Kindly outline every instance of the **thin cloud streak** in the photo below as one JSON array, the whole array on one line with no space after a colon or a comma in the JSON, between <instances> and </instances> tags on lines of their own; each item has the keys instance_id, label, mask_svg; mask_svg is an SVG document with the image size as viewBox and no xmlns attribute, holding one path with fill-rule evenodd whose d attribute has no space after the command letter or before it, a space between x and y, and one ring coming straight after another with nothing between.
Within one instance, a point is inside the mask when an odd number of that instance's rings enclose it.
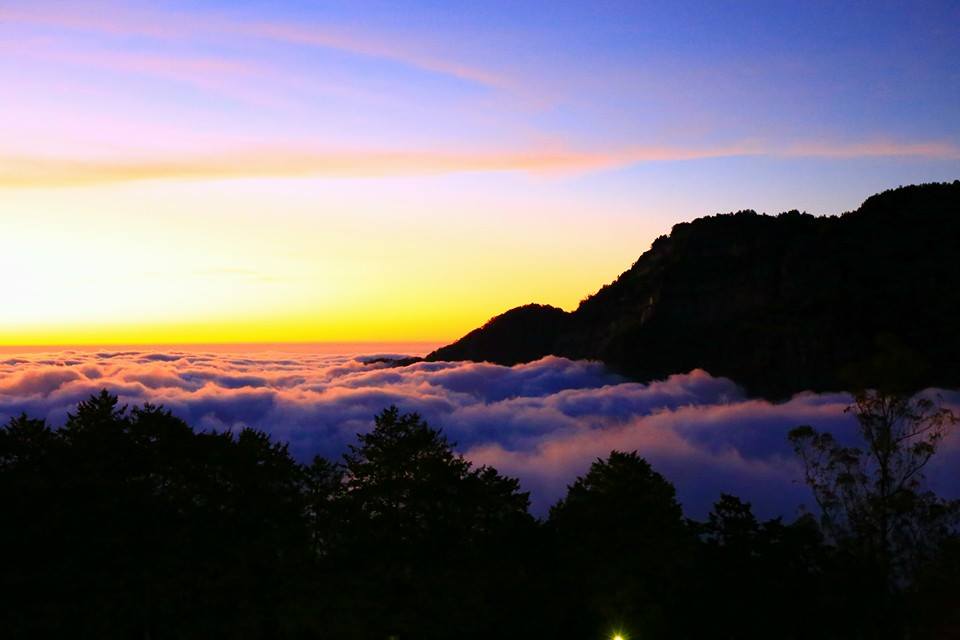
<instances>
[{"instance_id":1,"label":"thin cloud streak","mask_svg":"<svg viewBox=\"0 0 960 640\"><path fill-rule=\"evenodd\" d=\"M140 15L116 10L93 12L64 11L62 7L56 11L33 8L0 8L0 23L20 24L98 33L121 37L132 35L167 41L201 38L219 39L228 36L260 39L284 44L335 50L355 55L392 61L408 67L465 81L492 88L504 88L508 84L505 78L493 72L448 60L415 50L408 45L387 41L381 33L378 37L343 28L316 25L310 28L275 22L242 22L221 17L209 17L199 18L195 15L179 18L153 13Z\"/></svg>"},{"instance_id":2,"label":"thin cloud streak","mask_svg":"<svg viewBox=\"0 0 960 640\"><path fill-rule=\"evenodd\" d=\"M282 69L259 60L211 55L173 55L163 52L137 53L100 48L63 47L50 38L35 38L16 42L0 42L0 53L11 59L27 62L51 63L59 66L94 69L103 72L124 74L133 78L148 76L189 86L223 98L267 109L285 109L302 107L307 103L305 96L317 95L330 96L368 103L386 104L393 100L390 96L343 83L320 79Z\"/></svg>"},{"instance_id":3,"label":"thin cloud streak","mask_svg":"<svg viewBox=\"0 0 960 640\"><path fill-rule=\"evenodd\" d=\"M266 108L288 108L294 104L290 99L256 89L258 81L279 79L270 68L250 61L208 56L179 56L160 53L135 53L104 50L85 50L75 47L62 49L42 43L0 43L0 53L13 59L51 63L72 68L91 68L101 72L125 74L131 77L148 76L185 85L232 100Z\"/></svg>"},{"instance_id":4,"label":"thin cloud streak","mask_svg":"<svg viewBox=\"0 0 960 640\"><path fill-rule=\"evenodd\" d=\"M237 24L227 28L239 35L272 40L284 43L338 50L364 56L394 61L422 70L448 76L492 88L504 88L509 85L506 79L492 72L392 47L381 40L376 40L359 34L327 29L307 29L283 24L260 23L249 25Z\"/></svg>"},{"instance_id":5,"label":"thin cloud streak","mask_svg":"<svg viewBox=\"0 0 960 640\"><path fill-rule=\"evenodd\" d=\"M741 156L761 156L786 158L813 157L829 159L852 159L870 157L893 157L960 158L960 150L948 143L892 143L814 144L765 149L756 145L733 145L719 148L639 147L616 152L539 149L468 152L373 150L366 151L338 150L310 152L306 151L266 149L229 152L213 155L185 155L181 157L111 158L90 159L12 154L0 154L0 187L19 188L95 185L145 180L204 180L250 178L296 178L317 177L336 178L422 175L476 172L579 173L618 168L636 164L696 160Z\"/></svg>"},{"instance_id":6,"label":"thin cloud streak","mask_svg":"<svg viewBox=\"0 0 960 640\"><path fill-rule=\"evenodd\" d=\"M493 152L371 151L366 152L338 151L312 153L273 151L249 152L200 157L135 159L86 159L8 155L0 157L0 187L45 187L105 184L144 180L199 180L244 178L367 177L443 174L469 172L521 172L541 173L597 170L640 161L677 160L724 155L728 153L704 152L700 153L684 150L651 149L629 154L609 154L584 152L518 151Z\"/></svg>"},{"instance_id":7,"label":"thin cloud streak","mask_svg":"<svg viewBox=\"0 0 960 640\"><path fill-rule=\"evenodd\" d=\"M800 144L786 148L780 155L788 157L810 157L842 159L876 157L913 157L952 160L960 159L960 148L951 143L934 141L913 143L901 143L890 141L873 141L842 144L818 142Z\"/></svg>"}]
</instances>

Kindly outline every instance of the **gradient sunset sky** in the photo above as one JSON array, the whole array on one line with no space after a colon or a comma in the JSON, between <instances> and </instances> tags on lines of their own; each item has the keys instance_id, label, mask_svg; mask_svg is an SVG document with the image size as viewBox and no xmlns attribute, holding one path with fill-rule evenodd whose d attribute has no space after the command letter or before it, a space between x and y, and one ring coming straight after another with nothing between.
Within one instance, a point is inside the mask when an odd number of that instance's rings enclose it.
<instances>
[{"instance_id":1,"label":"gradient sunset sky","mask_svg":"<svg viewBox=\"0 0 960 640\"><path fill-rule=\"evenodd\" d=\"M573 308L581 298L617 276L674 223L711 213L751 208L771 213L796 208L823 215L853 209L868 195L897 185L960 178L960 5L956 2L396 2L62 2L0 0L0 269L5 276L0 305L0 345L375 340L450 340L512 306L534 301Z\"/></svg>"}]
</instances>

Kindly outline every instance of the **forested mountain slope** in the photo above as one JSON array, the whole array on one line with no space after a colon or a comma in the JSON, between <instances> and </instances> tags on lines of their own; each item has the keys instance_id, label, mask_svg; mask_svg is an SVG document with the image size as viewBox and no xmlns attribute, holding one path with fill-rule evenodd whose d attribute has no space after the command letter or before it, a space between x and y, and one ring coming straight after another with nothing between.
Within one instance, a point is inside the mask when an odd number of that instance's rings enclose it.
<instances>
[{"instance_id":1,"label":"forested mountain slope","mask_svg":"<svg viewBox=\"0 0 960 640\"><path fill-rule=\"evenodd\" d=\"M837 216L818 217L793 211L771 216L748 211L710 216L674 226L669 236L662 236L618 279L587 298L572 313L541 305L527 305L506 312L452 344L427 356L434 360L471 360L513 364L549 355L596 359L633 378L648 380L697 368L732 378L754 394L779 398L803 390L832 390L879 384L913 388L960 385L960 277L960 181L902 187L869 197L857 210Z\"/></svg>"}]
</instances>

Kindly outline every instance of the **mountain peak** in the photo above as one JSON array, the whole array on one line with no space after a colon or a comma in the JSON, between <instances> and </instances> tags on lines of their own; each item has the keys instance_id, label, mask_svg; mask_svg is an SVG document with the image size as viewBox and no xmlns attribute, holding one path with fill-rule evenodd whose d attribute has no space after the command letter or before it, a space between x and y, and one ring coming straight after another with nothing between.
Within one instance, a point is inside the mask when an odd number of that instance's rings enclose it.
<instances>
[{"instance_id":1,"label":"mountain peak","mask_svg":"<svg viewBox=\"0 0 960 640\"><path fill-rule=\"evenodd\" d=\"M954 327L960 308L960 263L954 255L960 243L960 181L900 187L870 197L856 210L837 216L817 217L794 210L771 216L750 210L709 216L675 225L669 236L660 236L622 276L585 299L573 313L545 305L523 305L494 318L457 341L430 354L427 359L483 360L510 365L550 355L601 360L617 371L644 381L698 368L736 380L752 393L777 399L802 390L842 390L864 385L953 386L960 384L960 343Z\"/></svg>"}]
</instances>

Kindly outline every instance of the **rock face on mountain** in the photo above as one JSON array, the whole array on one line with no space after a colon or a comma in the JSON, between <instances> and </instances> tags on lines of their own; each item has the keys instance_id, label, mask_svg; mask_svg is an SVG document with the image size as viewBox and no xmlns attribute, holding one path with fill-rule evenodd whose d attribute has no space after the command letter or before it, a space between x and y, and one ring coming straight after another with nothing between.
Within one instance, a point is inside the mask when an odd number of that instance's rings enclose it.
<instances>
[{"instance_id":1,"label":"rock face on mountain","mask_svg":"<svg viewBox=\"0 0 960 640\"><path fill-rule=\"evenodd\" d=\"M513 364L551 355L602 360L615 370L643 381L700 367L714 375L730 377L754 394L777 399L802 390L837 390L879 385L906 387L960 387L960 182L901 187L870 197L856 210L839 216L817 217L793 211L770 217L749 211L710 216L674 226L670 235L659 237L631 268L568 313L554 307L531 304L508 311L454 343L429 354L427 360L469 360Z\"/></svg>"}]
</instances>

